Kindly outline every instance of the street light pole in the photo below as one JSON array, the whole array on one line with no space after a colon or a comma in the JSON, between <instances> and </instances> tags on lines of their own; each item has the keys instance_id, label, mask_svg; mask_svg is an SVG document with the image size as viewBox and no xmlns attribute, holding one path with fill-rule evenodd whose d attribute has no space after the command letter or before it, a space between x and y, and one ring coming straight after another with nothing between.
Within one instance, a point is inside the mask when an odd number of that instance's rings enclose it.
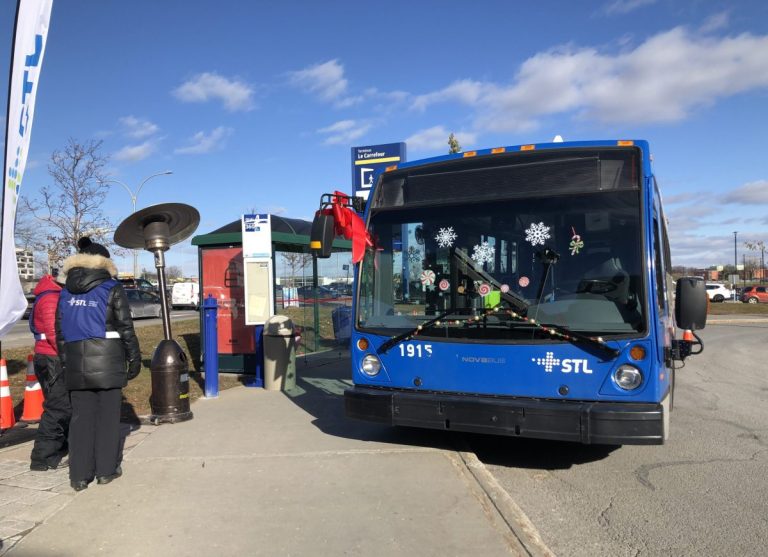
<instances>
[{"instance_id":1,"label":"street light pole","mask_svg":"<svg viewBox=\"0 0 768 557\"><path fill-rule=\"evenodd\" d=\"M135 193L122 181L114 179L102 180L101 183L115 183L121 185L128 193L131 199L132 205L132 213L136 212L137 197L146 182L155 177L163 175L169 175L174 172L167 170L153 174L145 178L140 184ZM138 278L138 250L134 249L133 252L133 277L134 279Z\"/></svg>"},{"instance_id":2,"label":"street light pole","mask_svg":"<svg viewBox=\"0 0 768 557\"><path fill-rule=\"evenodd\" d=\"M733 231L734 237L734 272L738 277L737 252L737 237L738 231ZM736 288L735 284L733 289L734 293L734 301L736 301Z\"/></svg>"}]
</instances>

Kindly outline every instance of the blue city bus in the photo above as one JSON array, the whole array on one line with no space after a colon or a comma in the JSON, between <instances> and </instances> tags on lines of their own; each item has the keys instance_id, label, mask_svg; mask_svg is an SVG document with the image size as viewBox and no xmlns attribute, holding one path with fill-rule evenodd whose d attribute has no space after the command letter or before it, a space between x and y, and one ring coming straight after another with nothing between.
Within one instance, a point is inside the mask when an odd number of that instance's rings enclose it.
<instances>
[{"instance_id":1,"label":"blue city bus","mask_svg":"<svg viewBox=\"0 0 768 557\"><path fill-rule=\"evenodd\" d=\"M672 280L669 241L661 196L653 174L648 142L637 140L546 143L478 150L394 165L378 175L362 216L371 246L356 268L354 315L350 347L353 387L344 392L347 417L395 425L597 444L662 444L669 436L669 415L673 407L676 362L704 350L696 331L706 324L706 297L703 281L693 278ZM313 252L322 257L332 222L319 222L321 210L313 226Z\"/></svg>"}]
</instances>

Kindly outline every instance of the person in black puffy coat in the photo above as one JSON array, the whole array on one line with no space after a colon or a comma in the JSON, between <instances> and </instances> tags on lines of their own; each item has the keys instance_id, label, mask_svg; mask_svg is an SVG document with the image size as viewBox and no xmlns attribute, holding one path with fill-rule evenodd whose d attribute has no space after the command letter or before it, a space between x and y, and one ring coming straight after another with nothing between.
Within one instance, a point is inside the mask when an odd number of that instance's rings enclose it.
<instances>
[{"instance_id":1,"label":"person in black puffy coat","mask_svg":"<svg viewBox=\"0 0 768 557\"><path fill-rule=\"evenodd\" d=\"M83 237L78 243L79 253L64 260L61 280L65 285L61 292L56 315L56 336L59 354L71 400L72 412L69 435L70 469L70 485L77 491L87 488L95 477L99 484L106 484L122 475L120 464L120 411L123 387L141 371L141 354L130 313L128 300L121 284L116 280L117 270L105 247Z\"/></svg>"}]
</instances>

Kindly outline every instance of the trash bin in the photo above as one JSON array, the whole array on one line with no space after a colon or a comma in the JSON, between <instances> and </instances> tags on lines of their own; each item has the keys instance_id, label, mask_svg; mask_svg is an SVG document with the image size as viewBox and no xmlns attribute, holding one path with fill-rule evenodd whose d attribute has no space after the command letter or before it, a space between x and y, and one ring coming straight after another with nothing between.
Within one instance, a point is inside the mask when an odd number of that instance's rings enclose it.
<instances>
[{"instance_id":1,"label":"trash bin","mask_svg":"<svg viewBox=\"0 0 768 557\"><path fill-rule=\"evenodd\" d=\"M289 390L295 387L296 381L295 342L293 323L289 317L281 315L275 315L266 321L263 334L264 362L264 389L269 390Z\"/></svg>"},{"instance_id":2,"label":"trash bin","mask_svg":"<svg viewBox=\"0 0 768 557\"><path fill-rule=\"evenodd\" d=\"M348 306L342 306L332 310L332 320L335 340L340 341L348 341L351 336L351 330L352 308Z\"/></svg>"}]
</instances>

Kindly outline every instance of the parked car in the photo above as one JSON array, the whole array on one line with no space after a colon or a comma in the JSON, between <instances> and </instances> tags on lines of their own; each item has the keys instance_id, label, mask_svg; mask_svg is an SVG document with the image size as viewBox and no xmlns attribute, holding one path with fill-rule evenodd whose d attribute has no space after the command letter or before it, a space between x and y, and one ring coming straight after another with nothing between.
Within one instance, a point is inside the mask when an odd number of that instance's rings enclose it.
<instances>
[{"instance_id":1,"label":"parked car","mask_svg":"<svg viewBox=\"0 0 768 557\"><path fill-rule=\"evenodd\" d=\"M759 303L768 303L768 292L765 286L749 286L744 288L741 297L741 301L745 303L750 303L754 304Z\"/></svg>"},{"instance_id":2,"label":"parked car","mask_svg":"<svg viewBox=\"0 0 768 557\"><path fill-rule=\"evenodd\" d=\"M199 308L200 299L199 292L199 284L196 282L178 282L173 285L171 296L171 304L174 309L184 307L195 309Z\"/></svg>"},{"instance_id":3,"label":"parked car","mask_svg":"<svg viewBox=\"0 0 768 557\"><path fill-rule=\"evenodd\" d=\"M126 288L125 291L129 302L131 317L134 319L146 317L160 317L162 314L160 297L153 293L134 288Z\"/></svg>"},{"instance_id":4,"label":"parked car","mask_svg":"<svg viewBox=\"0 0 768 557\"><path fill-rule=\"evenodd\" d=\"M717 303L722 302L727 299L735 297L733 291L728 288L724 285L719 283L706 283L706 290L709 300Z\"/></svg>"},{"instance_id":5,"label":"parked car","mask_svg":"<svg viewBox=\"0 0 768 557\"><path fill-rule=\"evenodd\" d=\"M27 307L23 315L23 319L29 319L36 296L32 293L25 294L27 302Z\"/></svg>"},{"instance_id":6,"label":"parked car","mask_svg":"<svg viewBox=\"0 0 768 557\"><path fill-rule=\"evenodd\" d=\"M348 296L352 295L352 285L348 283L332 283L328 285L328 288L335 292L340 296Z\"/></svg>"},{"instance_id":7,"label":"parked car","mask_svg":"<svg viewBox=\"0 0 768 557\"><path fill-rule=\"evenodd\" d=\"M324 301L336 299L340 296L338 293L327 287L321 286L316 287L308 286L303 286L296 289L300 300L306 303L311 303L315 301Z\"/></svg>"},{"instance_id":8,"label":"parked car","mask_svg":"<svg viewBox=\"0 0 768 557\"><path fill-rule=\"evenodd\" d=\"M118 281L126 288L133 288L145 291L152 292L157 292L157 288L153 284L147 280L142 278L118 278Z\"/></svg>"}]
</instances>

